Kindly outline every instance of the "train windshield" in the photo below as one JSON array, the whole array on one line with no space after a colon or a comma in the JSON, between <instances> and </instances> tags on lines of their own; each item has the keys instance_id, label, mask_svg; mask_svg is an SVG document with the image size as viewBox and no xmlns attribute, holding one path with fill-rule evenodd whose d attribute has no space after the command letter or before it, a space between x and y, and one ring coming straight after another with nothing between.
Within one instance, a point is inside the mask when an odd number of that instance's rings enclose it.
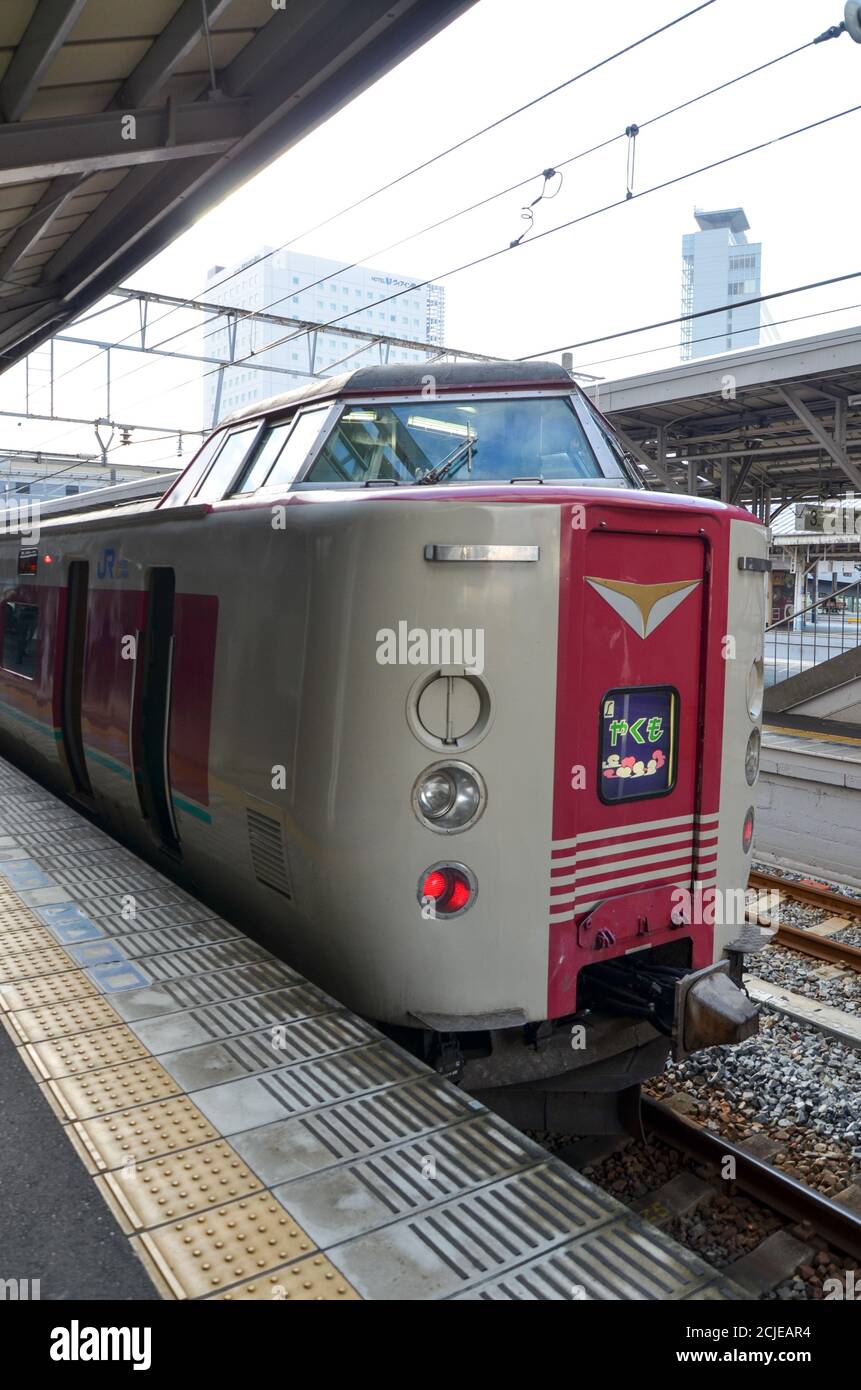
<instances>
[{"instance_id":1,"label":"train windshield","mask_svg":"<svg viewBox=\"0 0 861 1390\"><path fill-rule=\"evenodd\" d=\"M569 481L602 480L625 484L630 482L591 413L580 417L567 395L526 398L453 400L433 399L403 403L348 404L303 480L310 485L357 484L380 482L440 485L448 483L507 483L513 480Z\"/></svg>"}]
</instances>

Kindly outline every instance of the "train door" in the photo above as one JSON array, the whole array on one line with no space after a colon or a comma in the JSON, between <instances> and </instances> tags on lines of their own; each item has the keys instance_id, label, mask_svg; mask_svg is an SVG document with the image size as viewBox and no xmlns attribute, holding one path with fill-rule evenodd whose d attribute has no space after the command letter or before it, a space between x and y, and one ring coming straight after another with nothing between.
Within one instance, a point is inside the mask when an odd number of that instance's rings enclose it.
<instances>
[{"instance_id":1,"label":"train door","mask_svg":"<svg viewBox=\"0 0 861 1390\"><path fill-rule=\"evenodd\" d=\"M671 941L680 942L676 964L698 968L712 962L711 926L680 932L671 915L679 887L691 893L714 883L717 848L716 814L702 815L700 774L703 758L705 652L709 609L709 560L703 537L666 525L659 530L647 513L641 530L609 528L615 518L609 510L606 518L580 541L577 569L581 582L570 585L560 612L561 653L557 707L557 777L551 881L550 1017L562 1017L577 1007L577 977L582 968Z\"/></svg>"},{"instance_id":2,"label":"train door","mask_svg":"<svg viewBox=\"0 0 861 1390\"><path fill-rule=\"evenodd\" d=\"M87 561L72 561L69 566L66 597L66 612L62 683L61 720L62 741L68 770L74 792L91 797L92 792L84 748L82 730L81 703L89 585L89 565Z\"/></svg>"},{"instance_id":3,"label":"train door","mask_svg":"<svg viewBox=\"0 0 861 1390\"><path fill-rule=\"evenodd\" d=\"M161 567L150 571L146 628L140 640L138 655L137 701L139 713L134 750L135 777L142 811L162 847L174 854L179 853L179 839L173 807L169 775L168 757L174 637L175 576L173 568Z\"/></svg>"}]
</instances>

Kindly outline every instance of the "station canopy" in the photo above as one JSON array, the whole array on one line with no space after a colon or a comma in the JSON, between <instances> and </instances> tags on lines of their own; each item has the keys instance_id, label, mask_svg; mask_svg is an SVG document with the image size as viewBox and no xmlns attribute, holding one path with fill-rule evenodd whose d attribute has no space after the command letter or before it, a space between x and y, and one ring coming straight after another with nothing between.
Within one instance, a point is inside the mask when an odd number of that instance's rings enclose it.
<instances>
[{"instance_id":1,"label":"station canopy","mask_svg":"<svg viewBox=\"0 0 861 1390\"><path fill-rule=\"evenodd\" d=\"M37 0L4 0L0 7L0 370L11 365L82 312L170 242L215 203L322 122L472 4L475 0ZM304 189L300 201L307 203L314 189Z\"/></svg>"},{"instance_id":2,"label":"station canopy","mask_svg":"<svg viewBox=\"0 0 861 1390\"><path fill-rule=\"evenodd\" d=\"M796 499L836 496L850 490L861 495L861 329L855 328L688 362L669 369L591 386L590 395L613 422L626 446L641 464L649 485L713 496L769 513L770 504L784 505Z\"/></svg>"}]
</instances>

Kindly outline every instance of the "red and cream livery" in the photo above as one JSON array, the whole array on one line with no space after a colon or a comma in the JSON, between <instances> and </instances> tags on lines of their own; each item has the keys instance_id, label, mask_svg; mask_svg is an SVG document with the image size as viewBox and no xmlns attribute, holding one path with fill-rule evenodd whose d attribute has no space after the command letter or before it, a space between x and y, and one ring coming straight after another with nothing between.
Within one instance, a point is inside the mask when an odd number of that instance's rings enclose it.
<instances>
[{"instance_id":1,"label":"red and cream livery","mask_svg":"<svg viewBox=\"0 0 861 1390\"><path fill-rule=\"evenodd\" d=\"M0 541L0 732L3 750L267 942L287 960L478 1092L505 1085L511 1112L550 1115L558 1096L622 1091L661 1066L667 1050L744 1036L753 1026L745 998L728 1000L723 950L738 933L714 903L746 883L761 701L766 533L745 511L706 500L647 492L611 429L559 366L541 363L370 368L313 384L228 419L158 499L118 489L45 509L38 542L10 534ZM709 1033L699 1021L718 977Z\"/></svg>"}]
</instances>

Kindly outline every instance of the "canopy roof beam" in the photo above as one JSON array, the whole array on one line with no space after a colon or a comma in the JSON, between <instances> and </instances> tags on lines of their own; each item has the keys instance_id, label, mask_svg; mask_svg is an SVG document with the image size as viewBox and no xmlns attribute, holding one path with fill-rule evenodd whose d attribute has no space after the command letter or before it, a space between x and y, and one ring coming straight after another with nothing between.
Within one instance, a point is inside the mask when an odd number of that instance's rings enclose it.
<instances>
[{"instance_id":1,"label":"canopy roof beam","mask_svg":"<svg viewBox=\"0 0 861 1390\"><path fill-rule=\"evenodd\" d=\"M787 386L782 385L777 388L783 398L829 456L847 476L856 488L861 488L861 469L849 459L845 449L839 445L836 438L826 430L821 421L812 413L796 391Z\"/></svg>"}]
</instances>

